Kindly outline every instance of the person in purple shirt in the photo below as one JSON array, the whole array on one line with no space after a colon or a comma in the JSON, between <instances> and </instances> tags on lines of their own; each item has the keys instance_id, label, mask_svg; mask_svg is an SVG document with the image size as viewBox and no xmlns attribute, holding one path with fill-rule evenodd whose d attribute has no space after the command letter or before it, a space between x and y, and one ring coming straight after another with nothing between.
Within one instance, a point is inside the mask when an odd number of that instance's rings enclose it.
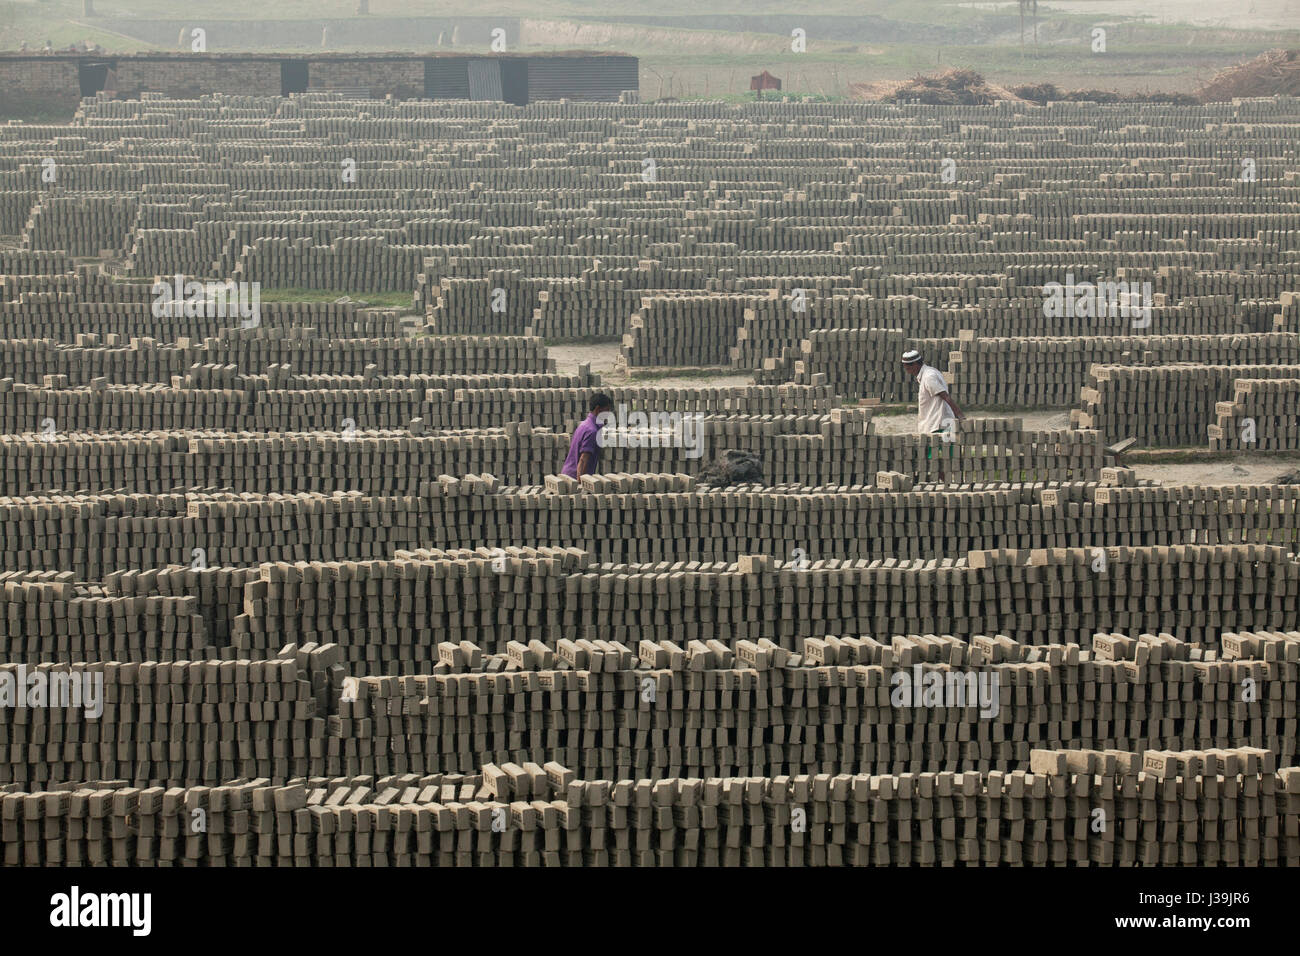
<instances>
[{"instance_id":1,"label":"person in purple shirt","mask_svg":"<svg viewBox=\"0 0 1300 956\"><path fill-rule=\"evenodd\" d=\"M574 431L562 470L563 474L576 479L585 474L595 474L598 470L601 452L599 433L604 423L598 420L600 416L612 409L612 398L604 393L596 393L590 399L588 416Z\"/></svg>"}]
</instances>

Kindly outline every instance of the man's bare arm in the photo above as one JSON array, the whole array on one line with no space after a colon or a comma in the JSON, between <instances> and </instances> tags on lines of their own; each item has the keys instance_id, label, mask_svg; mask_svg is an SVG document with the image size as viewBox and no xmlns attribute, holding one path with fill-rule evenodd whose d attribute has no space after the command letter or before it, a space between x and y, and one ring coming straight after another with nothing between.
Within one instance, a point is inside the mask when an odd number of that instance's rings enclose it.
<instances>
[{"instance_id":1,"label":"man's bare arm","mask_svg":"<svg viewBox=\"0 0 1300 956\"><path fill-rule=\"evenodd\" d=\"M947 391L938 393L938 397L946 403L958 419L964 419L965 416Z\"/></svg>"},{"instance_id":2,"label":"man's bare arm","mask_svg":"<svg viewBox=\"0 0 1300 956\"><path fill-rule=\"evenodd\" d=\"M593 455L589 452L585 452L580 454L576 470L579 478L592 472L593 462Z\"/></svg>"}]
</instances>

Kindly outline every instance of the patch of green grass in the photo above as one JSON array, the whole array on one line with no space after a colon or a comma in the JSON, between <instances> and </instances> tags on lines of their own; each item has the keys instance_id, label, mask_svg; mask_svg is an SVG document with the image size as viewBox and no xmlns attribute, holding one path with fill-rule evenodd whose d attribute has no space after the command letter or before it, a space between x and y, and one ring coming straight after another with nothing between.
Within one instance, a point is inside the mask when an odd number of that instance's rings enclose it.
<instances>
[{"instance_id":1,"label":"patch of green grass","mask_svg":"<svg viewBox=\"0 0 1300 956\"><path fill-rule=\"evenodd\" d=\"M915 411L915 403L879 404L870 404L847 398L843 403L845 407L861 408L878 414L885 415L903 414Z\"/></svg>"},{"instance_id":2,"label":"patch of green grass","mask_svg":"<svg viewBox=\"0 0 1300 956\"><path fill-rule=\"evenodd\" d=\"M543 345L547 347L557 346L614 345L619 345L622 341L621 337L599 336L577 336L573 337L543 338Z\"/></svg>"},{"instance_id":3,"label":"patch of green grass","mask_svg":"<svg viewBox=\"0 0 1300 956\"><path fill-rule=\"evenodd\" d=\"M6 120L17 120L27 123L41 125L49 125L54 124L63 125L71 122L75 114L75 108L71 107L45 106L27 106L6 102L0 104L0 115Z\"/></svg>"},{"instance_id":4,"label":"patch of green grass","mask_svg":"<svg viewBox=\"0 0 1300 956\"><path fill-rule=\"evenodd\" d=\"M324 290L297 288L267 289L263 288L260 293L261 301L275 303L292 302L323 303L332 302L345 296L350 298L356 303L377 307L402 309L413 311L413 292L352 292L337 290Z\"/></svg>"},{"instance_id":5,"label":"patch of green grass","mask_svg":"<svg viewBox=\"0 0 1300 956\"><path fill-rule=\"evenodd\" d=\"M629 370L627 376L630 381L650 381L674 378L684 378L688 379L701 378L732 377L747 374L743 371L728 367L688 367L684 368L662 368Z\"/></svg>"},{"instance_id":6,"label":"patch of green grass","mask_svg":"<svg viewBox=\"0 0 1300 956\"><path fill-rule=\"evenodd\" d=\"M1027 414L1038 413L1059 413L1068 412L1074 406L1068 405L1055 406L1049 405L1028 407L1021 405L995 405L991 406L978 406L962 407L965 411L991 415L1005 415L1009 417L1022 417Z\"/></svg>"},{"instance_id":7,"label":"patch of green grass","mask_svg":"<svg viewBox=\"0 0 1300 956\"><path fill-rule=\"evenodd\" d=\"M1156 465L1171 464L1187 464L1219 462L1241 458L1258 459L1267 459L1276 458L1285 459L1295 457L1296 453L1293 449L1261 450L1246 452L1236 449L1217 451L1194 448L1152 448L1150 449L1132 449L1121 454L1121 459L1126 465L1135 463Z\"/></svg>"}]
</instances>

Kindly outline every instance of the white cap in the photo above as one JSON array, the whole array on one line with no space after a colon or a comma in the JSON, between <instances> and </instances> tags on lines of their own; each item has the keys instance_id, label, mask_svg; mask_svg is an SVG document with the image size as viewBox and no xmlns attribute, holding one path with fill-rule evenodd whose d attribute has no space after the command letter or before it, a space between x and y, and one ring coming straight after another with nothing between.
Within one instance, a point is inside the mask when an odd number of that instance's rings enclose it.
<instances>
[{"instance_id":1,"label":"white cap","mask_svg":"<svg viewBox=\"0 0 1300 956\"><path fill-rule=\"evenodd\" d=\"M922 361L920 352L916 350L910 350L904 353L901 360L903 364L912 364Z\"/></svg>"}]
</instances>

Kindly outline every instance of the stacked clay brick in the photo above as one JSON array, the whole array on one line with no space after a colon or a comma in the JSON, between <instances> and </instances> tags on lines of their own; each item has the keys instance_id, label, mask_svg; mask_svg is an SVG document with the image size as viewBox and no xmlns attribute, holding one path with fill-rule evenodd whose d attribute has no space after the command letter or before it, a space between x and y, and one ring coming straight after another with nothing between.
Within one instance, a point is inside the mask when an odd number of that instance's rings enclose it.
<instances>
[{"instance_id":1,"label":"stacked clay brick","mask_svg":"<svg viewBox=\"0 0 1300 956\"><path fill-rule=\"evenodd\" d=\"M334 430L347 418L366 428L401 429L417 418L434 429L468 429L519 421L567 433L585 416L594 384L563 387L423 388L415 376L407 376L408 385L387 388L378 383L377 365L360 376L314 375L282 375L276 366L265 376L225 375L233 366L192 366L186 377L174 376L171 384L116 385L97 378L87 385L64 387L64 376L46 375L44 384L0 383L0 433L36 432L47 417L62 431L134 432L187 430L301 432ZM826 386L781 385L720 388L606 388L620 413L737 414L827 414L835 403L835 394ZM573 381L590 381L590 375L573 377Z\"/></svg>"},{"instance_id":2,"label":"stacked clay brick","mask_svg":"<svg viewBox=\"0 0 1300 956\"><path fill-rule=\"evenodd\" d=\"M0 782L36 788L66 781L124 779L142 785L176 786L211 785L238 778L268 777L283 780L309 772L313 747L325 731L323 719L336 652L329 648L289 648L266 660L140 660L41 665L25 674L17 664L0 664L0 679L33 681L39 672L52 689L57 682L96 682L99 713L82 706L60 705L7 708L0 729L4 758L0 763Z\"/></svg>"},{"instance_id":3,"label":"stacked clay brick","mask_svg":"<svg viewBox=\"0 0 1300 956\"><path fill-rule=\"evenodd\" d=\"M800 774L776 777L585 779L558 762L491 765L474 774L309 776L279 786L259 777L217 786L144 787L117 780L0 793L0 829L5 865L226 866L806 866L1103 865L1295 866L1300 860L1300 767L1278 768L1267 753L1240 748L1135 753L1085 750L1035 750L1034 770L1003 773ZM1188 806L1217 808L1207 819L1187 819Z\"/></svg>"},{"instance_id":4,"label":"stacked clay brick","mask_svg":"<svg viewBox=\"0 0 1300 956\"><path fill-rule=\"evenodd\" d=\"M280 781L305 773L431 772L464 763L525 762L539 754L558 753L588 775L771 775L807 767L829 772L981 772L1031 769L1034 747L1189 749L1197 737L1222 748L1248 743L1289 764L1296 758L1294 699L1300 634L1225 633L1219 652L1188 645L1168 635L1094 635L1090 651L1073 644L1031 648L1001 636L964 641L917 634L880 643L867 638L808 640L796 656L768 642L738 642L734 652L717 641L641 642L638 653L617 641L514 642L501 655L486 655L472 642L442 642L432 674L418 677L350 677L337 647L287 647L271 659L41 666L41 673L102 678L101 714L91 717L71 707L32 708L6 727L7 782L39 786L54 780L124 778L145 782L184 777L190 783L261 774ZM970 695L938 706L923 704L919 690L898 695L899 676L921 680L930 674ZM191 720L173 706L200 703L232 711L223 721ZM250 683L267 685L242 705L231 695ZM977 687L996 674L992 697ZM508 726L495 716L515 714Z\"/></svg>"},{"instance_id":5,"label":"stacked clay brick","mask_svg":"<svg viewBox=\"0 0 1300 956\"><path fill-rule=\"evenodd\" d=\"M72 125L0 128L0 279L0 840L6 864L219 865L1299 865L1300 491L1294 486L1157 486L1105 461L1107 441L1222 447L1294 449L1300 321L1293 161L1298 102L1281 98L1191 106L1058 104L944 108L858 103L505 104L344 100L315 95L87 101ZM911 347L945 372L962 405L1076 406L1071 429L1025 429L1019 420L973 419L944 435L887 434L852 397L911 404L917 393L897 361ZM562 373L543 340L616 342L622 367L724 367L752 385L608 387L584 365ZM156 314L153 282L181 278L256 283L267 298L258 317ZM555 474L594 390L610 391L618 413L598 476ZM1048 310L1044 293L1064 281L1150 283L1140 315ZM763 483L712 487L705 469L730 450L758 456ZM1238 185L1239 156L1254 156L1259 179Z\"/></svg>"},{"instance_id":6,"label":"stacked clay brick","mask_svg":"<svg viewBox=\"0 0 1300 956\"><path fill-rule=\"evenodd\" d=\"M240 316L196 314L154 315L152 295L140 299L140 291L148 292L150 286L107 280L106 276L95 274L87 278L84 271L74 277L57 274L26 277L0 275L5 300L0 302L0 327L6 348L31 339L89 346L111 344L126 346L136 339L171 344L185 337L196 344L221 335L245 320ZM259 302L256 319L259 328L268 330L309 329L319 336L337 339L395 337L401 328L396 311L364 310L347 303ZM55 291L65 278L76 280L67 291ZM27 278L35 291L21 291L21 280Z\"/></svg>"},{"instance_id":7,"label":"stacked clay brick","mask_svg":"<svg viewBox=\"0 0 1300 956\"><path fill-rule=\"evenodd\" d=\"M768 556L745 556L736 564L689 562L598 566L580 549L398 552L393 560L266 564L244 587L244 610L231 624L232 644L241 655L267 656L286 643L340 643L349 661L365 662L367 671L397 676L437 660L439 639L477 644L489 653L500 653L510 641L557 640L564 636L630 641L703 640L722 633L729 642L768 640L788 649L825 634L884 635L914 631L954 634L999 633L1030 645L1086 641L1096 632L1154 630L1214 648L1222 631L1285 628L1300 594L1300 564L1280 549L1257 545L977 551L959 559L789 561L780 567Z\"/></svg>"},{"instance_id":8,"label":"stacked clay brick","mask_svg":"<svg viewBox=\"0 0 1300 956\"><path fill-rule=\"evenodd\" d=\"M6 662L33 665L54 662L112 660L137 661L164 661L208 658L216 654L198 610L202 597L189 591L170 595L154 593L131 596L110 593L98 586L78 584L68 572L6 572L4 576L0 607L0 635Z\"/></svg>"},{"instance_id":9,"label":"stacked clay brick","mask_svg":"<svg viewBox=\"0 0 1300 956\"><path fill-rule=\"evenodd\" d=\"M1209 447L1213 450L1275 451L1300 449L1300 377L1288 379L1238 379L1234 381L1234 396L1231 402L1217 403L1215 407L1215 423L1209 427Z\"/></svg>"},{"instance_id":10,"label":"stacked clay brick","mask_svg":"<svg viewBox=\"0 0 1300 956\"><path fill-rule=\"evenodd\" d=\"M504 486L492 476L468 476L423 482L413 495L372 497L358 492L115 494L0 499L0 537L6 569L70 571L78 581L96 581L112 572L194 564L196 548L207 565L246 568L274 560L325 561L389 558L397 549L572 546L591 553L598 563L654 563L665 560L734 561L742 554L767 554L793 562L796 547L808 558L943 558L981 550L1193 544L1267 544L1300 550L1300 488L1294 485L1174 486L1077 483L899 487L840 486L714 489L700 484L663 484L664 475L612 480L608 474L577 494L531 486Z\"/></svg>"},{"instance_id":11,"label":"stacked clay brick","mask_svg":"<svg viewBox=\"0 0 1300 956\"><path fill-rule=\"evenodd\" d=\"M907 351L918 350L929 365L944 371L948 368L948 357L957 344L957 339L912 339L895 330L865 329L830 329L813 331L803 343L801 358L794 365L794 381L802 383L812 382L815 375L824 380L838 392L855 398L868 397L888 403L899 403L915 400L917 386L898 358Z\"/></svg>"},{"instance_id":12,"label":"stacked clay brick","mask_svg":"<svg viewBox=\"0 0 1300 956\"><path fill-rule=\"evenodd\" d=\"M797 290L813 299L806 312L790 310L788 331L771 328L759 353L738 358L750 370L800 344L812 328L898 328L911 337L947 338L960 328L1000 337L1197 334L1268 331L1294 287L1294 262L1286 255L1286 151L1297 121L1292 102L1144 107L1140 125L1123 108L1091 104L960 108L949 125L937 123L926 107L885 104L696 104L531 106L526 113L492 104L372 103L364 117L349 105L315 94L295 100L220 95L199 101L88 102L74 137L37 128L5 136L15 207L31 210L22 240L31 251L125 252L127 274L142 278L199 270L274 286L406 290L419 275L419 302L438 331L534 332L554 338L625 335L628 364L723 364L733 359L746 309ZM1045 315L1042 287L1067 280L1152 282L1151 328L1135 330L1127 315ZM1218 181L1244 152L1256 159L1261 175L1250 187L1225 194ZM871 327L853 310L820 315L817 298L829 295L875 300ZM926 314L897 315L885 299L905 294L927 302ZM57 152L58 185L41 183L42 163ZM1062 215L1061 196L1086 197L1087 211ZM691 144L669 144L683 122L694 123ZM935 156L953 158L954 177L945 179ZM977 149L960 131L979 128ZM1142 156L1138 172L1118 157ZM164 152L150 138L169 137Z\"/></svg>"},{"instance_id":13,"label":"stacked clay brick","mask_svg":"<svg viewBox=\"0 0 1300 956\"><path fill-rule=\"evenodd\" d=\"M979 406L1074 406L1078 401L1081 389L1089 385L1089 373L1094 365L1167 365L1189 363L1205 365L1296 365L1300 360L1300 335L1288 333L1263 333L1255 334L1209 336L1151 335L994 339L963 338L947 361L948 380L968 404ZM1182 409L1174 407L1169 410L1174 417L1182 417Z\"/></svg>"},{"instance_id":14,"label":"stacked clay brick","mask_svg":"<svg viewBox=\"0 0 1300 956\"><path fill-rule=\"evenodd\" d=\"M630 317L640 308L644 290L624 280L581 277L577 279L548 280L547 287L537 292L536 305L525 329L530 333L548 339L599 338L618 338L628 326ZM436 322L436 315L431 315L431 322Z\"/></svg>"},{"instance_id":15,"label":"stacked clay brick","mask_svg":"<svg viewBox=\"0 0 1300 956\"><path fill-rule=\"evenodd\" d=\"M271 560L328 561L389 558L397 548L576 545L602 563L652 563L664 560L734 561L741 554L770 554L782 560L841 558L945 558L982 550L1194 544L1269 544L1295 551L1300 533L1300 488L1284 485L1204 487L1079 483L1063 484L872 488L857 486L711 489L658 476L605 476L581 488L506 487L489 475L424 481L413 495L373 497L354 492L243 494L203 492L66 496L0 500L5 567L27 571L53 568L93 582L116 571L202 563L216 567L253 567Z\"/></svg>"},{"instance_id":16,"label":"stacked clay brick","mask_svg":"<svg viewBox=\"0 0 1300 956\"><path fill-rule=\"evenodd\" d=\"M428 675L362 678L340 697L328 773L451 772L492 762L523 762L548 753L587 776L776 775L814 768L827 772L1009 771L1028 768L1033 747L1184 749L1202 742L1224 747L1249 742L1290 765L1299 759L1290 698L1297 679L1297 633L1225 634L1221 653L1186 644L1168 635L1094 635L1090 651L1073 644L1032 647L1001 636L959 641L949 636L911 635L880 642L867 638L807 639L798 655L767 641L737 642L735 652L716 641L641 641L637 655L623 642L580 639L513 644L494 656L470 642L443 644L441 662ZM965 695L923 707L922 683L933 678Z\"/></svg>"},{"instance_id":17,"label":"stacked clay brick","mask_svg":"<svg viewBox=\"0 0 1300 956\"><path fill-rule=\"evenodd\" d=\"M629 331L624 337L624 355L630 365L665 366L722 366L728 363L730 345L743 318L747 297L733 294L702 296L685 294L643 298L641 307L629 320Z\"/></svg>"},{"instance_id":18,"label":"stacked clay brick","mask_svg":"<svg viewBox=\"0 0 1300 956\"><path fill-rule=\"evenodd\" d=\"M0 340L0 353L8 373L3 380L45 385L46 375L66 376L63 387L87 385L100 378L111 384L169 383L198 366L232 367L234 372L245 376L270 375L277 368L287 368L293 375L322 376L362 376L370 369L379 376L460 374L465 375L548 373L555 372L538 338L458 336L406 339L398 337L360 338L320 336L310 327L283 329L227 329L198 343L182 335L166 343L147 338L100 343L86 338L69 345L49 339Z\"/></svg>"},{"instance_id":19,"label":"stacked clay brick","mask_svg":"<svg viewBox=\"0 0 1300 956\"><path fill-rule=\"evenodd\" d=\"M437 475L492 474L508 485L541 484L563 464L570 435L509 420L499 427L428 430L415 418L402 430L370 427L366 421L340 419L327 431L281 433L242 431L63 432L57 419L44 415L33 430L0 436L0 475L11 495L124 490L157 494L208 488L260 493L353 490L370 495L416 494L422 482ZM948 435L920 436L876 433L865 410L832 409L829 414L787 415L706 414L673 422L613 429L604 439L602 469L627 473L697 473L727 449L758 455L766 483L812 485L863 484L880 471L901 472L923 482L1059 481L1096 480L1103 464L1099 434L1090 430L1023 430L1020 420L970 419ZM332 413L357 405L345 402Z\"/></svg>"},{"instance_id":20,"label":"stacked clay brick","mask_svg":"<svg viewBox=\"0 0 1300 956\"><path fill-rule=\"evenodd\" d=\"M1217 405L1234 400L1236 381L1268 379L1293 380L1300 376L1300 364L1226 365L1184 365L1139 367L1096 366L1091 370L1089 385L1080 391L1079 407L1071 413L1075 426L1099 430L1109 442L1133 436L1146 446L1205 446L1211 426L1216 426Z\"/></svg>"},{"instance_id":21,"label":"stacked clay brick","mask_svg":"<svg viewBox=\"0 0 1300 956\"><path fill-rule=\"evenodd\" d=\"M443 276L432 294L420 303L426 307L429 330L441 334L494 332L502 334L533 334L546 339L618 338L641 305L645 290L630 280L601 278L595 271L572 277L524 277L518 269L481 276ZM432 285L422 282L416 289L432 289Z\"/></svg>"},{"instance_id":22,"label":"stacked clay brick","mask_svg":"<svg viewBox=\"0 0 1300 956\"><path fill-rule=\"evenodd\" d=\"M114 255L124 252L138 213L139 199L120 194L83 194L77 195L56 195L38 200L24 229L34 249L58 249L74 256L96 256L109 249Z\"/></svg>"}]
</instances>

